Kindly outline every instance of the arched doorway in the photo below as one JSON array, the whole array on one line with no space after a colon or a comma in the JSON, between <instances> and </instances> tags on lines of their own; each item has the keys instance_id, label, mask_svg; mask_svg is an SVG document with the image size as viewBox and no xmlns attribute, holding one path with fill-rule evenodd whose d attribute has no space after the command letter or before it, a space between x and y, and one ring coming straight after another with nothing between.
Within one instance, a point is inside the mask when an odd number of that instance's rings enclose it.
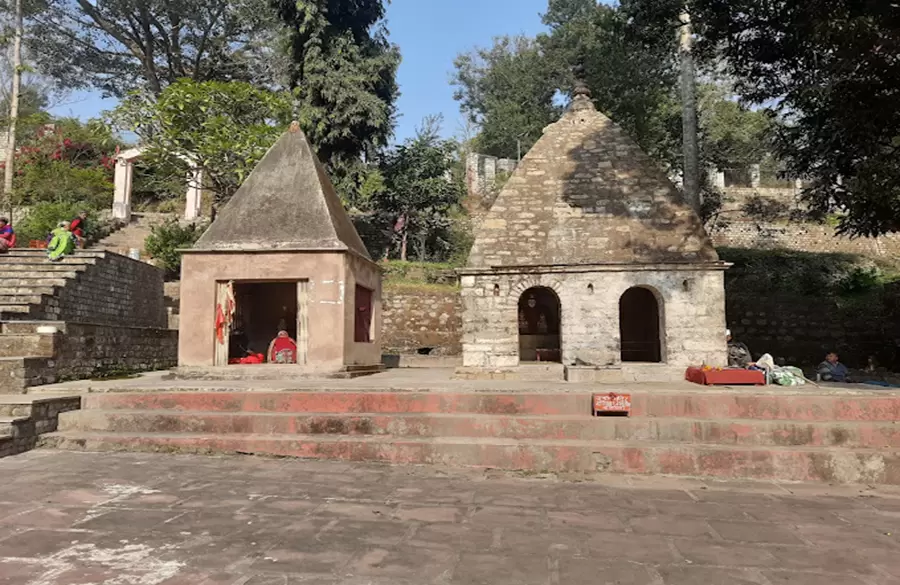
<instances>
[{"instance_id":1,"label":"arched doorway","mask_svg":"<svg viewBox=\"0 0 900 585\"><path fill-rule=\"evenodd\" d=\"M620 299L619 308L620 326L621 356L622 362L641 362L658 363L662 362L662 354L660 328L660 307L656 296L651 290L641 287L634 287L626 291Z\"/></svg>"},{"instance_id":2,"label":"arched doorway","mask_svg":"<svg viewBox=\"0 0 900 585\"><path fill-rule=\"evenodd\" d=\"M535 287L525 291L519 299L518 308L518 318L520 357L521 362L561 362L561 307L559 298L552 289L543 287Z\"/></svg>"}]
</instances>

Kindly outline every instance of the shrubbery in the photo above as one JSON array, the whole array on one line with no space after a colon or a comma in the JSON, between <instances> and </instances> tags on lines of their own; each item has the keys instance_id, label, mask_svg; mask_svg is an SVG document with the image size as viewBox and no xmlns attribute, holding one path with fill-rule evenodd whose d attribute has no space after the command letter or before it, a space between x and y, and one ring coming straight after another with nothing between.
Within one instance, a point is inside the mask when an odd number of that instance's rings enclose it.
<instances>
[{"instance_id":1,"label":"shrubbery","mask_svg":"<svg viewBox=\"0 0 900 585\"><path fill-rule=\"evenodd\" d=\"M153 227L151 235L145 240L145 249L160 265L167 273L168 277L178 277L180 273L182 254L180 250L192 247L205 230L207 226L194 223L184 225L176 220L171 220L161 225Z\"/></svg>"},{"instance_id":2,"label":"shrubbery","mask_svg":"<svg viewBox=\"0 0 900 585\"><path fill-rule=\"evenodd\" d=\"M899 278L889 266L880 266L866 258L851 254L802 252L787 250L764 250L729 248L718 248L720 259L735 264L726 274L726 287L728 292L742 294L762 294L766 295L782 293L816 296L831 296L864 293Z\"/></svg>"},{"instance_id":3,"label":"shrubbery","mask_svg":"<svg viewBox=\"0 0 900 585\"><path fill-rule=\"evenodd\" d=\"M16 232L19 247L27 247L31 240L45 240L49 233L56 228L59 222L72 220L82 211L87 211L92 215L96 215L91 208L79 203L38 203L31 208L27 216L20 222L14 222L13 226ZM101 223L90 217L87 223L86 239L92 241L103 234Z\"/></svg>"}]
</instances>

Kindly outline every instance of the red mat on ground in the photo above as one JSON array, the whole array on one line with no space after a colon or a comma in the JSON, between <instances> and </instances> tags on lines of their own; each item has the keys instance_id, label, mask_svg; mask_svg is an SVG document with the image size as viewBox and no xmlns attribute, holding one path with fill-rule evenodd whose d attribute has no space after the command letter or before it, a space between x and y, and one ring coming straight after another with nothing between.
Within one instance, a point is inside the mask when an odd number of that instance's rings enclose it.
<instances>
[{"instance_id":1,"label":"red mat on ground","mask_svg":"<svg viewBox=\"0 0 900 585\"><path fill-rule=\"evenodd\" d=\"M765 378L763 372L759 371L742 369L725 369L719 370L715 369L707 370L697 367L691 367L687 369L685 377L687 381L703 385L765 385Z\"/></svg>"}]
</instances>

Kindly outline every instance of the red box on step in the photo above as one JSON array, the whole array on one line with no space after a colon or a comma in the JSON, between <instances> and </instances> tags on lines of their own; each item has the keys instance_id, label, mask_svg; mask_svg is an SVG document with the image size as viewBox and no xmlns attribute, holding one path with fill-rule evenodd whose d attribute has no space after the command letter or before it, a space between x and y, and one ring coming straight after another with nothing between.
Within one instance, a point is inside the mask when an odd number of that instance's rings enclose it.
<instances>
[{"instance_id":1,"label":"red box on step","mask_svg":"<svg viewBox=\"0 0 900 585\"><path fill-rule=\"evenodd\" d=\"M624 414L630 413L631 407L631 394L626 394L607 393L609 394L593 394L593 412L594 416L605 413Z\"/></svg>"},{"instance_id":2,"label":"red box on step","mask_svg":"<svg viewBox=\"0 0 900 585\"><path fill-rule=\"evenodd\" d=\"M685 379L696 384L707 385L765 385L765 377L762 371L739 369L713 369L707 370L697 367L689 367L686 372Z\"/></svg>"}]
</instances>

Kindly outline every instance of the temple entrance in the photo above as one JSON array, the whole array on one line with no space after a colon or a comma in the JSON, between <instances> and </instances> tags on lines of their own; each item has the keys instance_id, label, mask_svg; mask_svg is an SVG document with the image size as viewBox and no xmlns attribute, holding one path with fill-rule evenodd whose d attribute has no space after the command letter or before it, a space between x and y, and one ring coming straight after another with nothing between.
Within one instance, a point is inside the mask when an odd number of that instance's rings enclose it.
<instances>
[{"instance_id":1,"label":"temple entrance","mask_svg":"<svg viewBox=\"0 0 900 585\"><path fill-rule=\"evenodd\" d=\"M621 361L626 362L637 362L662 363L661 337L660 332L660 308L656 297L652 290L641 287L635 287L626 291L622 296L619 304L620 316Z\"/></svg>"},{"instance_id":2,"label":"temple entrance","mask_svg":"<svg viewBox=\"0 0 900 585\"><path fill-rule=\"evenodd\" d=\"M219 296L233 296L233 314L223 332L217 332L217 365L224 365L219 356L227 352L227 364L235 364L242 360L246 363L275 363L289 364L305 363L305 353L302 349L301 342L305 348L306 335L301 335L306 326L302 309L306 282L284 282L238 282L230 283L219 283ZM261 362L255 358L260 355L264 356Z\"/></svg>"},{"instance_id":3,"label":"temple entrance","mask_svg":"<svg viewBox=\"0 0 900 585\"><path fill-rule=\"evenodd\" d=\"M527 289L520 298L518 305L518 318L520 357L521 362L562 362L561 343L561 305L558 297L552 289L541 287Z\"/></svg>"}]
</instances>

